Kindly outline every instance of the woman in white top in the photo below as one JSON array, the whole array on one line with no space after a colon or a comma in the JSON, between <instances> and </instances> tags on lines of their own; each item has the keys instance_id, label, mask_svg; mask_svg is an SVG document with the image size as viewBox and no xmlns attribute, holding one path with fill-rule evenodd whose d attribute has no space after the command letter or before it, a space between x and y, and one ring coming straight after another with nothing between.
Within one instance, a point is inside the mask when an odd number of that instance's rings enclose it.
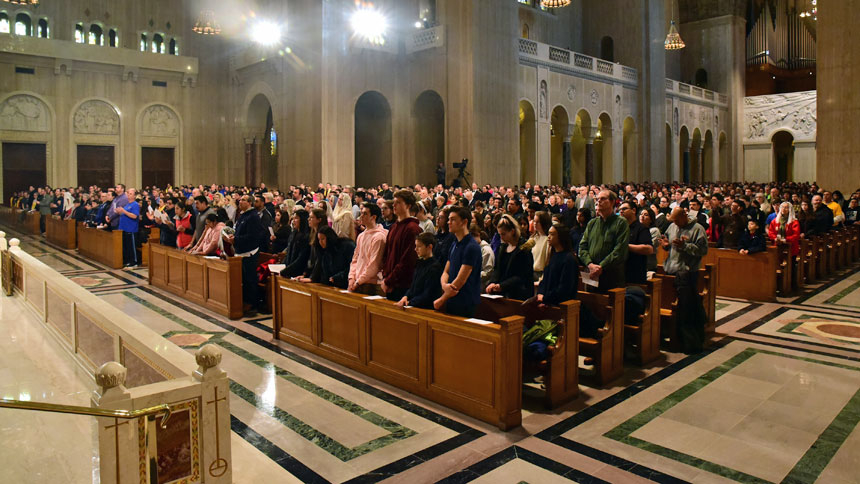
<instances>
[{"instance_id":1,"label":"woman in white top","mask_svg":"<svg viewBox=\"0 0 860 484\"><path fill-rule=\"evenodd\" d=\"M352 212L352 205L350 196L345 193L341 193L337 201L337 204L332 215L332 227L338 236L355 240L355 229L354 218Z\"/></svg>"},{"instance_id":2,"label":"woman in white top","mask_svg":"<svg viewBox=\"0 0 860 484\"><path fill-rule=\"evenodd\" d=\"M535 213L534 222L535 233L530 237L534 242L534 246L532 250L534 261L533 265L535 281L539 280L549 259L551 248L548 242L547 230L552 226L551 217L549 213L545 211L540 211Z\"/></svg>"},{"instance_id":3,"label":"woman in white top","mask_svg":"<svg viewBox=\"0 0 860 484\"><path fill-rule=\"evenodd\" d=\"M419 226L422 230L422 232L426 232L435 235L436 231L435 226L433 222L427 215L427 209L424 201L419 201L416 206L417 210L416 217L419 222Z\"/></svg>"}]
</instances>

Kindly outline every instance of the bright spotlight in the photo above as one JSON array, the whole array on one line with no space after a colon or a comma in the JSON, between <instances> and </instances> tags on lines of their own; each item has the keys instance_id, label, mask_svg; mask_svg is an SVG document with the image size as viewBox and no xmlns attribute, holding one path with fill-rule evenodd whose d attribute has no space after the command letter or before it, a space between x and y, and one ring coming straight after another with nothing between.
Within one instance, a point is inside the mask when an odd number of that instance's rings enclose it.
<instances>
[{"instance_id":1,"label":"bright spotlight","mask_svg":"<svg viewBox=\"0 0 860 484\"><path fill-rule=\"evenodd\" d=\"M360 6L353 14L351 18L351 25L355 34L374 44L382 45L385 44L385 37L388 26L388 21L382 13L369 6Z\"/></svg>"},{"instance_id":2,"label":"bright spotlight","mask_svg":"<svg viewBox=\"0 0 860 484\"><path fill-rule=\"evenodd\" d=\"M279 25L269 21L260 21L253 26L251 32L252 39L256 42L263 45L274 45L280 42L282 33Z\"/></svg>"}]
</instances>

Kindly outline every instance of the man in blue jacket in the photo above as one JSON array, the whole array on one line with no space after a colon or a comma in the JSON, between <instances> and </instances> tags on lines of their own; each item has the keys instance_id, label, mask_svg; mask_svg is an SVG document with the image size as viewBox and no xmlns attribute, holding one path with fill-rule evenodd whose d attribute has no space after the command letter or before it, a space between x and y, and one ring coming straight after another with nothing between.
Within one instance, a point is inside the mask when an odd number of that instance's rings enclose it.
<instances>
[{"instance_id":1,"label":"man in blue jacket","mask_svg":"<svg viewBox=\"0 0 860 484\"><path fill-rule=\"evenodd\" d=\"M122 206L117 206L115 209L118 219L118 229L122 231L123 247L123 261L125 267L133 267L138 265L137 248L137 234L139 230L139 222L140 208L138 203L134 200L135 192L135 188L129 188L127 193L131 201Z\"/></svg>"},{"instance_id":2,"label":"man in blue jacket","mask_svg":"<svg viewBox=\"0 0 860 484\"><path fill-rule=\"evenodd\" d=\"M244 195L240 198L239 205L240 212L234 228L234 234L225 237L225 241L232 243L236 256L242 257L242 279L244 308L246 312L261 308L261 302L258 289L256 272L257 262L257 255L259 248L259 242L265 230L259 217L252 207L251 196Z\"/></svg>"}]
</instances>

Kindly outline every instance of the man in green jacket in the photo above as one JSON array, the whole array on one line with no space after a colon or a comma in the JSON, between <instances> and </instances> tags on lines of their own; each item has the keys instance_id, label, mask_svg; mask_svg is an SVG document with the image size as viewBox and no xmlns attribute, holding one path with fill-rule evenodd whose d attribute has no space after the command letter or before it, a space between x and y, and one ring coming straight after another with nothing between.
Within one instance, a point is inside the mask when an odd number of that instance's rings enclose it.
<instances>
[{"instance_id":1,"label":"man in green jacket","mask_svg":"<svg viewBox=\"0 0 860 484\"><path fill-rule=\"evenodd\" d=\"M629 225L625 219L614 213L614 208L618 196L610 190L601 190L596 199L596 211L598 216L589 222L583 235L579 248L579 257L582 263L587 269L590 279L598 281L597 292L606 292L614 288L620 288L625 286L625 267L628 251Z\"/></svg>"},{"instance_id":2,"label":"man in green jacket","mask_svg":"<svg viewBox=\"0 0 860 484\"><path fill-rule=\"evenodd\" d=\"M52 190L48 188L44 189L44 190L40 188L39 191L44 193L39 201L40 225L40 231L42 235L45 235L46 229L46 219L51 216L51 204L54 203L54 198Z\"/></svg>"}]
</instances>

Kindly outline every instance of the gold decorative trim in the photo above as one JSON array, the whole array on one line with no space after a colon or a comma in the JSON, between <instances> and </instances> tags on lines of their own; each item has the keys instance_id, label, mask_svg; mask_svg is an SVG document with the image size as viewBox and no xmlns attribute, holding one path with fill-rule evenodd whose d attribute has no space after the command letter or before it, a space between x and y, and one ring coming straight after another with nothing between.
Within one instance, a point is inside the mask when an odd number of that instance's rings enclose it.
<instances>
[{"instance_id":1,"label":"gold decorative trim","mask_svg":"<svg viewBox=\"0 0 860 484\"><path fill-rule=\"evenodd\" d=\"M128 350L137 357L143 361L149 366L154 369L168 380L175 378L170 373L154 363L147 357L143 355L136 350L132 347L126 344L124 339L120 337L121 347ZM123 359L122 363L125 367L125 359L123 354Z\"/></svg>"}]
</instances>

